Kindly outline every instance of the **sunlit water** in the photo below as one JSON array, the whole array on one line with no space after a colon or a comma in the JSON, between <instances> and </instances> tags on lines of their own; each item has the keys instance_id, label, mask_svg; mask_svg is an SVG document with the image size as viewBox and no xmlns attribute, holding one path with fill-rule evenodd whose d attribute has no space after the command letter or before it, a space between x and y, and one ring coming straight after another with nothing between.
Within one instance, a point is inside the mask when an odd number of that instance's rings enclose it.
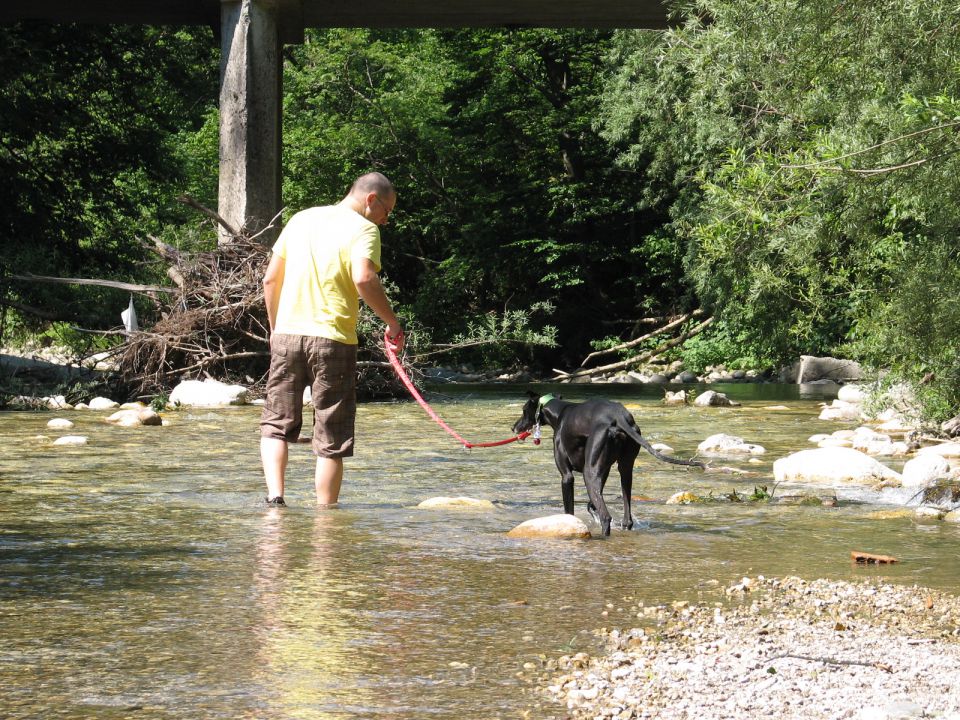
<instances>
[{"instance_id":1,"label":"sunlit water","mask_svg":"<svg viewBox=\"0 0 960 720\"><path fill-rule=\"evenodd\" d=\"M744 404L739 408L663 407L657 389L619 386L563 387L568 399L605 395L629 405L648 439L667 443L686 458L706 436L723 431L768 448L760 465L726 462L757 473L749 476L709 475L659 462L644 453L638 460L634 489L637 526L588 543L507 539L505 532L524 520L561 511L559 476L553 464L548 429L544 443L464 451L413 403L364 404L359 410L357 456L349 461L340 510L318 510L313 506L312 459L307 446L293 447L284 509L263 505L256 407L171 412L168 427L124 429L105 425L103 412L63 412L91 442L80 448L55 447L36 436L64 434L45 429L52 413L0 413L0 715L6 718L429 718L560 717L522 666L578 651L598 651L594 628L636 625L636 606L697 597L750 575L888 579L954 589L960 576L960 527L908 517L880 517L891 498L866 491L843 496L837 508L729 502L682 506L663 504L679 489L717 497L765 485L779 496L803 489L772 487L772 460L808 446L808 436L844 426L817 420L820 397L801 397L795 387L742 385L719 388ZM443 418L473 443L507 437L523 398L520 388L459 388L453 397L433 397ZM437 495L482 497L496 503L493 511L417 510L416 503ZM897 565L853 566L850 550L897 555ZM620 516L619 486L614 473L605 494L615 520ZM592 526L578 479L576 513Z\"/></svg>"}]
</instances>

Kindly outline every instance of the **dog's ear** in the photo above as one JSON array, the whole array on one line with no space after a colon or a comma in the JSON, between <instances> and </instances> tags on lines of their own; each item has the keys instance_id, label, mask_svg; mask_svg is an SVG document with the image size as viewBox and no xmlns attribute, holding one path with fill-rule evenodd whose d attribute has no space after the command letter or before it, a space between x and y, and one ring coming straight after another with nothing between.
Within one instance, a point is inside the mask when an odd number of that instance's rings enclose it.
<instances>
[{"instance_id":1,"label":"dog's ear","mask_svg":"<svg viewBox=\"0 0 960 720\"><path fill-rule=\"evenodd\" d=\"M527 397L530 399L535 399L539 398L539 395L528 389L527 393Z\"/></svg>"}]
</instances>

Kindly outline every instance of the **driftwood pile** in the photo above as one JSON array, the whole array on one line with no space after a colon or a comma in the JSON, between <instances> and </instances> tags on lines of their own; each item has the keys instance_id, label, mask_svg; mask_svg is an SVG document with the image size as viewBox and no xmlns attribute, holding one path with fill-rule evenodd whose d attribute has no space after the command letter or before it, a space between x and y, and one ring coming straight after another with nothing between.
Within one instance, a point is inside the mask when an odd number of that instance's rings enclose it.
<instances>
[{"instance_id":1,"label":"driftwood pile","mask_svg":"<svg viewBox=\"0 0 960 720\"><path fill-rule=\"evenodd\" d=\"M239 236L209 252L185 253L155 240L150 248L169 263L167 275L177 287L177 292L154 297L159 317L149 330L133 332L128 337L118 358L118 365L122 378L140 395L154 394L166 388L179 377L231 377L254 384L262 381L268 365L268 333L261 282L269 257L269 248L260 242Z\"/></svg>"},{"instance_id":2,"label":"driftwood pile","mask_svg":"<svg viewBox=\"0 0 960 720\"><path fill-rule=\"evenodd\" d=\"M269 364L269 332L261 282L269 260L269 247L256 237L237 235L210 251L191 253L182 252L153 238L147 246L168 264L167 275L176 287L176 292L153 294L159 319L147 330L129 333L118 357L118 367L122 380L134 395L146 397L166 392L181 379L213 378L247 385L257 395L265 386ZM401 388L376 341L361 339L357 395L366 398L397 395Z\"/></svg>"}]
</instances>

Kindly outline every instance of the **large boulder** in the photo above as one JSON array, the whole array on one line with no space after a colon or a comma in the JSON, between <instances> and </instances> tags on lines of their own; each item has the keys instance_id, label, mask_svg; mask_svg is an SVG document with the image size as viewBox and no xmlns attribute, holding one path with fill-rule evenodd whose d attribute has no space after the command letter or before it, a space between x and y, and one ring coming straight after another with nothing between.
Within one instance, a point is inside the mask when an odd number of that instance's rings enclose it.
<instances>
[{"instance_id":1,"label":"large boulder","mask_svg":"<svg viewBox=\"0 0 960 720\"><path fill-rule=\"evenodd\" d=\"M857 362L829 357L818 357L806 355L802 355L799 360L784 368L780 374L780 382L802 384L826 380L840 383L861 380L863 371Z\"/></svg>"},{"instance_id":2,"label":"large boulder","mask_svg":"<svg viewBox=\"0 0 960 720\"><path fill-rule=\"evenodd\" d=\"M925 488L949 476L950 470L950 465L944 457L934 454L927 454L914 457L905 464L902 473L902 486L907 487Z\"/></svg>"},{"instance_id":3,"label":"large boulder","mask_svg":"<svg viewBox=\"0 0 960 720\"><path fill-rule=\"evenodd\" d=\"M507 533L508 537L523 538L587 539L591 537L589 529L585 523L574 515L564 514L556 514L526 521L515 527Z\"/></svg>"},{"instance_id":4,"label":"large boulder","mask_svg":"<svg viewBox=\"0 0 960 720\"><path fill-rule=\"evenodd\" d=\"M203 381L189 380L182 381L171 393L169 399L170 404L177 405L200 407L218 407L234 405L242 405L247 403L248 390L240 385L229 385L212 379L208 379Z\"/></svg>"},{"instance_id":5,"label":"large boulder","mask_svg":"<svg viewBox=\"0 0 960 720\"><path fill-rule=\"evenodd\" d=\"M826 486L859 485L871 486L880 483L899 483L901 479L899 474L866 454L851 448L835 447L813 449L800 451L775 461L773 467L775 482L793 482Z\"/></svg>"}]
</instances>

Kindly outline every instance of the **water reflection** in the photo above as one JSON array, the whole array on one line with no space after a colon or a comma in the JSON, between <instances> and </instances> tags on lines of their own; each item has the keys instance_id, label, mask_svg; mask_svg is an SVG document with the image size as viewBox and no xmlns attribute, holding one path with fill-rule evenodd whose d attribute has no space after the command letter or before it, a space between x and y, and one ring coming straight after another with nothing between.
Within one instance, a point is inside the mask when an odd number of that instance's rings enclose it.
<instances>
[{"instance_id":1,"label":"water reflection","mask_svg":"<svg viewBox=\"0 0 960 720\"><path fill-rule=\"evenodd\" d=\"M96 412L68 414L91 443L80 448L52 448L46 413L0 413L0 692L0 706L9 717L263 718L440 717L562 717L561 708L542 706L528 683L545 657L594 648L593 628L636 625L640 604L703 599L746 574L881 578L953 588L960 582L959 527L893 513L883 495L866 493L832 508L722 502L688 507L664 504L674 491L749 495L756 484L772 487L772 461L807 446L808 436L842 426L817 420L819 398L800 397L797 388L742 386L723 388L742 408L666 408L648 388L563 388L570 400L601 393L630 405L648 439L669 443L680 456L691 456L702 438L722 430L768 448L759 464L738 463L755 475L711 477L640 455L635 471L636 529L587 543L527 542L507 538L505 532L523 520L561 510L559 480L548 441L465 453L412 403L363 405L358 416L358 455L348 461L340 510L315 509L309 449L291 450L286 509L263 506L255 407L170 415L169 427L126 429L107 426ZM473 442L504 438L519 413L523 392L471 388L437 406L444 419ZM415 506L435 495L466 495L493 501L490 511L424 511ZM866 567L849 563L851 549L899 556L898 565ZM577 480L577 513L588 522L582 481ZM614 515L620 513L615 481L605 493Z\"/></svg>"}]
</instances>

